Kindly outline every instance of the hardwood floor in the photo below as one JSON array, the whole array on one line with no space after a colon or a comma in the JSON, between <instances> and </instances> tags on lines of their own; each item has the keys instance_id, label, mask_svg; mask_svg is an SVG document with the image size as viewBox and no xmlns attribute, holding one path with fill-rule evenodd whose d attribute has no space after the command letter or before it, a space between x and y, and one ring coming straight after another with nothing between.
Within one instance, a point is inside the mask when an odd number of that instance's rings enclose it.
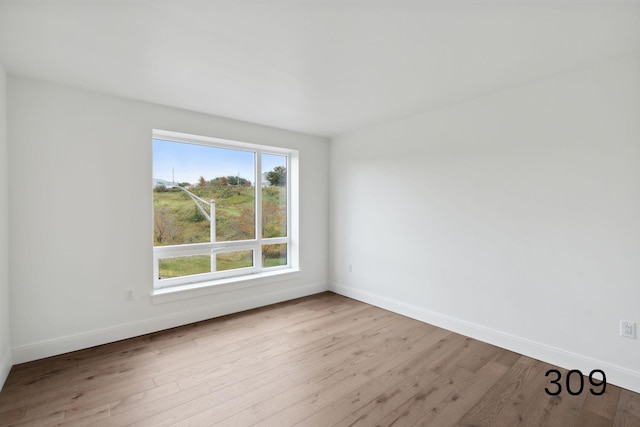
<instances>
[{"instance_id":1,"label":"hardwood floor","mask_svg":"<svg viewBox=\"0 0 640 427\"><path fill-rule=\"evenodd\" d=\"M0 426L26 425L111 426L251 426L375 426L431 425L436 426L640 426L640 395L608 384L604 396L593 396L588 390L574 397L564 392L555 398L544 393L550 382L545 373L554 366L331 293L326 293L20 365L14 366L0 395Z\"/></svg>"}]
</instances>

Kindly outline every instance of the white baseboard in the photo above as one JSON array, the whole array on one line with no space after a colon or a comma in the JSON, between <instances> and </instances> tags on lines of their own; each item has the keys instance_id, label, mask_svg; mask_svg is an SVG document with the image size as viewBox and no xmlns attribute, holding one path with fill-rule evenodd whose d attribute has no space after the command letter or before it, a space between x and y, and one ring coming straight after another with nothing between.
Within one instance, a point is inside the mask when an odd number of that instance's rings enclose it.
<instances>
[{"instance_id":1,"label":"white baseboard","mask_svg":"<svg viewBox=\"0 0 640 427\"><path fill-rule=\"evenodd\" d=\"M594 369L601 369L606 373L607 382L640 393L640 372L629 369L574 353L538 342L509 334L409 304L351 287L334 283L330 283L329 289L336 293L427 323L503 348L567 369L578 369L586 373Z\"/></svg>"},{"instance_id":2,"label":"white baseboard","mask_svg":"<svg viewBox=\"0 0 640 427\"><path fill-rule=\"evenodd\" d=\"M13 365L12 351L9 349L1 356L0 361L0 391L1 391Z\"/></svg>"},{"instance_id":3,"label":"white baseboard","mask_svg":"<svg viewBox=\"0 0 640 427\"><path fill-rule=\"evenodd\" d=\"M86 332L79 334L55 338L13 348L13 363L22 363L91 347L188 324L221 316L323 292L328 290L327 282L290 288L273 292L263 293L250 297L191 310L174 313L168 315Z\"/></svg>"}]
</instances>

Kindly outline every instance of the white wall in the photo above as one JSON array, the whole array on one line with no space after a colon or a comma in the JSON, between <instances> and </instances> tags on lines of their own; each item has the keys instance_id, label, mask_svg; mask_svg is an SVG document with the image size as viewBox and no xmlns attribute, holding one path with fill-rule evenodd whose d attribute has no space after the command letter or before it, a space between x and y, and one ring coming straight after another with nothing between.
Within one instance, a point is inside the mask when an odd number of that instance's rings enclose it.
<instances>
[{"instance_id":1,"label":"white wall","mask_svg":"<svg viewBox=\"0 0 640 427\"><path fill-rule=\"evenodd\" d=\"M9 153L11 187L10 200L11 228L12 344L16 363L110 341L326 290L328 279L328 141L321 138L103 95L32 80L10 76L8 85ZM292 148L300 150L301 275L295 279L231 292L156 304L151 303L152 258L151 132L154 128ZM125 301L125 288L133 288L137 298L131 302Z\"/></svg>"},{"instance_id":2,"label":"white wall","mask_svg":"<svg viewBox=\"0 0 640 427\"><path fill-rule=\"evenodd\" d=\"M333 290L569 368L605 370L611 382L640 392L640 341L619 337L619 319L640 321L640 57L632 56L600 64L479 99L364 129L330 141L330 274Z\"/></svg>"},{"instance_id":3,"label":"white wall","mask_svg":"<svg viewBox=\"0 0 640 427\"><path fill-rule=\"evenodd\" d=\"M6 106L6 75L4 69L0 65L0 390L2 388L13 362L12 357L10 336L9 291L9 213L8 203L9 199L8 192L8 160Z\"/></svg>"}]
</instances>

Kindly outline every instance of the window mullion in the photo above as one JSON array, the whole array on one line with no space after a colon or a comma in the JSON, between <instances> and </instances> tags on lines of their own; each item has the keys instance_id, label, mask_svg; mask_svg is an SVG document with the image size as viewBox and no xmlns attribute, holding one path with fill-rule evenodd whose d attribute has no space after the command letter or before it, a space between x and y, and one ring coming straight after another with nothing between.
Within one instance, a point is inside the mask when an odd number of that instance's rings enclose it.
<instances>
[{"instance_id":1,"label":"window mullion","mask_svg":"<svg viewBox=\"0 0 640 427\"><path fill-rule=\"evenodd\" d=\"M260 150L256 150L255 173L255 180L254 178L256 192L255 199L256 203L255 210L255 218L256 224L255 228L256 232L256 249L254 252L254 266L258 266L258 270L262 271L263 267L262 262L262 222L262 154Z\"/></svg>"},{"instance_id":2,"label":"window mullion","mask_svg":"<svg viewBox=\"0 0 640 427\"><path fill-rule=\"evenodd\" d=\"M288 244L287 245L287 265L291 267L292 261L292 252L291 237L292 229L291 204L292 200L291 191L291 177L292 173L291 166L291 156L287 156L286 159L286 222L286 235Z\"/></svg>"}]
</instances>

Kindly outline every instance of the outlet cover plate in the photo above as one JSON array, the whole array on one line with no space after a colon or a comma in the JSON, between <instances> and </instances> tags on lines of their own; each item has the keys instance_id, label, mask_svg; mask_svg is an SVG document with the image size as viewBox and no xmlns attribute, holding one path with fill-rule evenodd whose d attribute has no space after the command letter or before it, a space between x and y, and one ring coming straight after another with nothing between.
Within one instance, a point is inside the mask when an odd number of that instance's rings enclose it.
<instances>
[{"instance_id":1,"label":"outlet cover plate","mask_svg":"<svg viewBox=\"0 0 640 427\"><path fill-rule=\"evenodd\" d=\"M636 325L634 322L621 320L620 323L620 335L624 337L635 339L636 337Z\"/></svg>"}]
</instances>

